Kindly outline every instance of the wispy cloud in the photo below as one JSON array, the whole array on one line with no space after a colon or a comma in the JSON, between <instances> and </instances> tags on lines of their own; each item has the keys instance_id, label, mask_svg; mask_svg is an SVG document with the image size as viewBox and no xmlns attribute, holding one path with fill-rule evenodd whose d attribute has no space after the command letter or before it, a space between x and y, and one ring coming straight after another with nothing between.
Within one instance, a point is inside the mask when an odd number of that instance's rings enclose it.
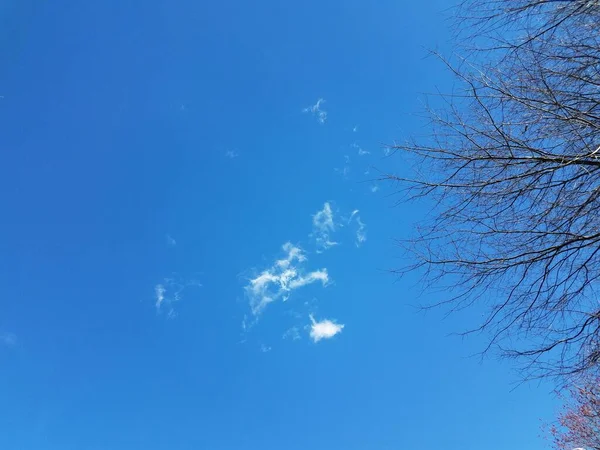
<instances>
[{"instance_id":1,"label":"wispy cloud","mask_svg":"<svg viewBox=\"0 0 600 450\"><path fill-rule=\"evenodd\" d=\"M295 341L301 339L300 333L298 327L293 327L289 328L283 335L283 339L287 339Z\"/></svg>"},{"instance_id":2,"label":"wispy cloud","mask_svg":"<svg viewBox=\"0 0 600 450\"><path fill-rule=\"evenodd\" d=\"M271 351L272 349L271 347L264 344L261 344L261 345L260 349L262 353L266 353Z\"/></svg>"},{"instance_id":3,"label":"wispy cloud","mask_svg":"<svg viewBox=\"0 0 600 450\"><path fill-rule=\"evenodd\" d=\"M319 253L339 244L330 238L331 235L336 229L334 221L333 211L329 202L325 202L323 208L315 214L313 216L313 230L312 235L315 239L317 247L317 252Z\"/></svg>"},{"instance_id":4,"label":"wispy cloud","mask_svg":"<svg viewBox=\"0 0 600 450\"><path fill-rule=\"evenodd\" d=\"M319 98L315 104L303 109L303 112L310 113L317 118L318 122L322 124L326 123L327 117L327 112L322 109L322 105L326 102L323 98Z\"/></svg>"},{"instance_id":5,"label":"wispy cloud","mask_svg":"<svg viewBox=\"0 0 600 450\"><path fill-rule=\"evenodd\" d=\"M238 158L239 154L237 151L233 150L228 150L224 155L230 159Z\"/></svg>"},{"instance_id":6,"label":"wispy cloud","mask_svg":"<svg viewBox=\"0 0 600 450\"><path fill-rule=\"evenodd\" d=\"M281 246L286 256L274 262L271 267L263 271L257 276L249 280L244 289L249 300L251 312L255 316L260 315L268 304L281 299L286 301L294 290L313 283L320 282L324 287L329 281L329 276L326 268L309 272L305 271L303 265L307 259L300 247L295 246L288 242Z\"/></svg>"},{"instance_id":7,"label":"wispy cloud","mask_svg":"<svg viewBox=\"0 0 600 450\"><path fill-rule=\"evenodd\" d=\"M334 171L341 174L344 178L347 178L351 170L350 165L350 159L349 155L344 155L344 166L341 168L334 168Z\"/></svg>"},{"instance_id":8,"label":"wispy cloud","mask_svg":"<svg viewBox=\"0 0 600 450\"><path fill-rule=\"evenodd\" d=\"M361 221L359 214L359 210L357 209L352 212L349 219L348 219L347 223L350 224L354 221L356 225L355 243L358 248L367 240L366 224Z\"/></svg>"},{"instance_id":9,"label":"wispy cloud","mask_svg":"<svg viewBox=\"0 0 600 450\"><path fill-rule=\"evenodd\" d=\"M345 165L347 166L345 166L341 168L334 168L334 171L340 174L345 178L347 178L350 172L351 171L349 166Z\"/></svg>"},{"instance_id":10,"label":"wispy cloud","mask_svg":"<svg viewBox=\"0 0 600 450\"><path fill-rule=\"evenodd\" d=\"M166 288L161 284L157 284L155 287L155 300L156 298L155 305L157 311L160 311L163 303L165 300L165 296Z\"/></svg>"},{"instance_id":11,"label":"wispy cloud","mask_svg":"<svg viewBox=\"0 0 600 450\"><path fill-rule=\"evenodd\" d=\"M14 333L6 332L0 332L0 344L4 346L11 347L15 346L17 343L17 337Z\"/></svg>"},{"instance_id":12,"label":"wispy cloud","mask_svg":"<svg viewBox=\"0 0 600 450\"><path fill-rule=\"evenodd\" d=\"M366 235L366 226L360 219L360 217L357 217L357 220L358 228L356 232L356 246L359 247L365 242L367 238Z\"/></svg>"},{"instance_id":13,"label":"wispy cloud","mask_svg":"<svg viewBox=\"0 0 600 450\"><path fill-rule=\"evenodd\" d=\"M358 131L358 127L359 126L355 125L352 130L353 132L357 132Z\"/></svg>"},{"instance_id":14,"label":"wispy cloud","mask_svg":"<svg viewBox=\"0 0 600 450\"><path fill-rule=\"evenodd\" d=\"M310 336L315 343L323 339L329 339L340 333L346 325L336 323L332 321L327 319L317 322L312 315L310 315L311 325Z\"/></svg>"},{"instance_id":15,"label":"wispy cloud","mask_svg":"<svg viewBox=\"0 0 600 450\"><path fill-rule=\"evenodd\" d=\"M379 189L379 186L375 185L372 185L370 188L370 189L372 193L376 193Z\"/></svg>"},{"instance_id":16,"label":"wispy cloud","mask_svg":"<svg viewBox=\"0 0 600 450\"><path fill-rule=\"evenodd\" d=\"M164 278L163 282L155 285L154 290L155 306L157 313L166 313L168 318L175 318L177 315L174 308L174 304L182 299L182 295L184 290L189 287L202 287L201 283L194 279L188 281L182 280L176 275L172 277Z\"/></svg>"},{"instance_id":17,"label":"wispy cloud","mask_svg":"<svg viewBox=\"0 0 600 450\"><path fill-rule=\"evenodd\" d=\"M177 245L176 241L173 237L168 234L166 236L167 245L173 247Z\"/></svg>"},{"instance_id":18,"label":"wispy cloud","mask_svg":"<svg viewBox=\"0 0 600 450\"><path fill-rule=\"evenodd\" d=\"M360 156L364 156L370 154L370 152L366 150L365 150L357 144L353 142L352 147L356 149L357 149L357 154Z\"/></svg>"}]
</instances>

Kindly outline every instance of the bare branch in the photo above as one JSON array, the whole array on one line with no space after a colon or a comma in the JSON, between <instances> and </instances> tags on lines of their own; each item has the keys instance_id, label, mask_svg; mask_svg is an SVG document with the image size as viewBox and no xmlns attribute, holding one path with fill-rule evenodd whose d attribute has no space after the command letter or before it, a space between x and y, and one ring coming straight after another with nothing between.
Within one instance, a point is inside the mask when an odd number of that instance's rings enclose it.
<instances>
[{"instance_id":1,"label":"bare branch","mask_svg":"<svg viewBox=\"0 0 600 450\"><path fill-rule=\"evenodd\" d=\"M500 348L506 356L525 358L529 376L564 375L589 370L599 359L600 304L595 290L600 278L600 29L600 3L596 0L467 0L458 11L460 35L469 36L469 45L459 45L461 57L441 58L463 88L460 92L444 96L444 106L428 109L432 132L425 140L396 144L391 148L414 164L416 176L384 175L386 179L406 185L410 198L433 198L436 205L433 215L418 228L416 237L402 243L413 254L413 262L397 272L424 268L428 286L447 281L453 289L442 303L455 310L477 303L486 303L490 312L478 329L490 331L490 347Z\"/></svg>"}]
</instances>

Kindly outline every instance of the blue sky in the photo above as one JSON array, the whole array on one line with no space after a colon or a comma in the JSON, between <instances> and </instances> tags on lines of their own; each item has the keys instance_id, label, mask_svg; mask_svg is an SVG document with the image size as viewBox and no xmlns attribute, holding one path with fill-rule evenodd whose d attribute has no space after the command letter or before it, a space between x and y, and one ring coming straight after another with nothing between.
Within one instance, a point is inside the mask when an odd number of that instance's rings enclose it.
<instances>
[{"instance_id":1,"label":"blue sky","mask_svg":"<svg viewBox=\"0 0 600 450\"><path fill-rule=\"evenodd\" d=\"M476 324L481 312L474 310L443 320L442 312L416 313L419 291L416 275L397 280L385 270L397 266L400 252L392 239L407 237L426 205L396 205L392 187L373 181L378 170L404 171L400 158L386 157L381 145L427 131L415 114L422 110L423 94L452 85L442 66L426 56L426 48L447 48L446 2L357 1L253 2L146 1L48 2L6 0L0 3L2 66L0 73L0 200L4 214L0 226L0 400L0 448L58 450L316 449L544 449L548 443L539 437L540 420L550 420L557 409L548 385L531 383L514 388L518 380L509 363L468 357L486 342L479 335L465 341L447 334Z\"/></svg>"}]
</instances>

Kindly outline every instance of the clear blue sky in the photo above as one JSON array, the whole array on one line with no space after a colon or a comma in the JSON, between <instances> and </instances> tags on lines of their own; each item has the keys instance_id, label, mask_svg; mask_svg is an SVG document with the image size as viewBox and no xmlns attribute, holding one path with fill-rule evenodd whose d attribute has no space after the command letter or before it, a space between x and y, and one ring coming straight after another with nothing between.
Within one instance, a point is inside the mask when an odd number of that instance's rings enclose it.
<instances>
[{"instance_id":1,"label":"clear blue sky","mask_svg":"<svg viewBox=\"0 0 600 450\"><path fill-rule=\"evenodd\" d=\"M398 158L385 158L380 144L425 131L413 114L421 109L422 94L451 83L441 66L426 56L425 48L447 47L449 36L442 13L448 2L306 0L301 2L223 0L219 2L149 0L145 2L114 0L82 2L0 1L0 172L0 285L0 448L4 450L66 450L311 449L315 450L470 449L544 449L548 444L538 437L540 421L552 418L556 409L548 385L528 384L513 390L516 378L509 363L467 357L483 346L482 336L463 341L446 335L477 323L479 311L443 320L440 313L419 314L410 306L418 302L414 276L398 281L385 270L395 266L400 253L392 239L406 237L424 209L417 205L394 206L391 187L371 181L375 169L403 170Z\"/></svg>"}]
</instances>

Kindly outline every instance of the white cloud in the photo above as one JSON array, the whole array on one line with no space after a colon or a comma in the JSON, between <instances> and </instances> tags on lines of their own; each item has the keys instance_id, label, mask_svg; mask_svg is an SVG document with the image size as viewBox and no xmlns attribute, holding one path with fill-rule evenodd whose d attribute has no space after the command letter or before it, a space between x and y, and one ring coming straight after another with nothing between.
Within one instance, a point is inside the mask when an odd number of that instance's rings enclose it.
<instances>
[{"instance_id":1,"label":"white cloud","mask_svg":"<svg viewBox=\"0 0 600 450\"><path fill-rule=\"evenodd\" d=\"M351 171L349 166L347 165L343 166L345 167L339 168L334 168L334 171L340 174L345 178L347 178L350 172Z\"/></svg>"},{"instance_id":2,"label":"white cloud","mask_svg":"<svg viewBox=\"0 0 600 450\"><path fill-rule=\"evenodd\" d=\"M249 281L245 287L245 291L249 301L252 313L255 317L260 314L268 304L281 299L285 302L294 290L313 283L320 282L324 286L328 284L329 280L327 269L322 269L306 273L302 267L306 259L302 249L288 242L281 247L286 254L285 257L274 262L274 264Z\"/></svg>"},{"instance_id":3,"label":"white cloud","mask_svg":"<svg viewBox=\"0 0 600 450\"><path fill-rule=\"evenodd\" d=\"M161 284L157 284L155 287L155 296L156 300L155 305L157 310L160 311L162 304L163 303L165 299L165 295L164 295L166 291L165 287Z\"/></svg>"},{"instance_id":4,"label":"white cloud","mask_svg":"<svg viewBox=\"0 0 600 450\"><path fill-rule=\"evenodd\" d=\"M321 106L325 103L325 99L319 98L315 104L303 109L303 112L309 112L316 117L320 124L324 124L327 119L327 112L321 109Z\"/></svg>"},{"instance_id":5,"label":"white cloud","mask_svg":"<svg viewBox=\"0 0 600 450\"><path fill-rule=\"evenodd\" d=\"M350 224L355 216L359 213L359 210L357 209L355 210L353 210L351 214L349 219L348 220L348 224Z\"/></svg>"},{"instance_id":6,"label":"white cloud","mask_svg":"<svg viewBox=\"0 0 600 450\"><path fill-rule=\"evenodd\" d=\"M266 353L272 350L273 349L269 346L264 345L266 344L261 344L261 345L260 349L262 353Z\"/></svg>"},{"instance_id":7,"label":"white cloud","mask_svg":"<svg viewBox=\"0 0 600 450\"><path fill-rule=\"evenodd\" d=\"M302 251L299 247L292 245L289 241L282 246L282 247L285 252L287 252L287 256L284 258L276 261L276 265L283 269L287 269L289 266L295 262L305 262L306 258Z\"/></svg>"},{"instance_id":8,"label":"white cloud","mask_svg":"<svg viewBox=\"0 0 600 450\"><path fill-rule=\"evenodd\" d=\"M176 274L172 277L164 278L163 282L156 285L154 289L155 305L157 313L166 313L168 318L175 318L177 315L174 309L174 304L182 299L182 294L185 289L189 287L202 287L201 283L194 279L187 281L182 280Z\"/></svg>"},{"instance_id":9,"label":"white cloud","mask_svg":"<svg viewBox=\"0 0 600 450\"><path fill-rule=\"evenodd\" d=\"M362 156L370 154L370 152L365 150L357 144L353 142L352 147L356 149L359 156Z\"/></svg>"},{"instance_id":10,"label":"white cloud","mask_svg":"<svg viewBox=\"0 0 600 450\"><path fill-rule=\"evenodd\" d=\"M356 232L356 246L359 247L365 242L367 238L366 235L366 225L359 219L361 218L357 216L357 220L358 228Z\"/></svg>"},{"instance_id":11,"label":"white cloud","mask_svg":"<svg viewBox=\"0 0 600 450\"><path fill-rule=\"evenodd\" d=\"M370 189L372 193L374 193L378 191L379 189L380 188L376 185L372 185Z\"/></svg>"},{"instance_id":12,"label":"white cloud","mask_svg":"<svg viewBox=\"0 0 600 450\"><path fill-rule=\"evenodd\" d=\"M351 214L350 218L348 220L348 225L354 220L357 226L355 243L358 248L365 242L367 238L366 233L366 224L361 221L359 214L359 210L354 210Z\"/></svg>"},{"instance_id":13,"label":"white cloud","mask_svg":"<svg viewBox=\"0 0 600 450\"><path fill-rule=\"evenodd\" d=\"M315 343L323 339L328 339L333 337L342 331L345 325L335 323L327 319L317 322L312 315L310 315L311 325L310 336Z\"/></svg>"},{"instance_id":14,"label":"white cloud","mask_svg":"<svg viewBox=\"0 0 600 450\"><path fill-rule=\"evenodd\" d=\"M353 132L357 132L358 130L358 126L355 125L352 130Z\"/></svg>"},{"instance_id":15,"label":"white cloud","mask_svg":"<svg viewBox=\"0 0 600 450\"><path fill-rule=\"evenodd\" d=\"M298 327L291 327L282 335L283 339L289 339L294 341L297 340L301 339L300 333Z\"/></svg>"},{"instance_id":16,"label":"white cloud","mask_svg":"<svg viewBox=\"0 0 600 450\"><path fill-rule=\"evenodd\" d=\"M335 231L336 227L334 221L333 212L329 202L325 202L322 210L318 211L313 217L313 230L312 235L315 239L317 247L317 252L320 253L338 244L338 243L330 239L331 234Z\"/></svg>"},{"instance_id":17,"label":"white cloud","mask_svg":"<svg viewBox=\"0 0 600 450\"><path fill-rule=\"evenodd\" d=\"M166 236L167 245L172 246L176 246L176 241L173 237L168 234Z\"/></svg>"},{"instance_id":18,"label":"white cloud","mask_svg":"<svg viewBox=\"0 0 600 450\"><path fill-rule=\"evenodd\" d=\"M289 285L289 289L295 289L320 281L324 285L326 285L328 281L328 274L326 269L311 272L305 276L298 276L290 280Z\"/></svg>"},{"instance_id":19,"label":"white cloud","mask_svg":"<svg viewBox=\"0 0 600 450\"><path fill-rule=\"evenodd\" d=\"M329 202L325 202L322 210L318 211L313 217L313 225L320 230L325 232L334 231L335 227L333 219L333 213Z\"/></svg>"},{"instance_id":20,"label":"white cloud","mask_svg":"<svg viewBox=\"0 0 600 450\"><path fill-rule=\"evenodd\" d=\"M16 345L17 341L17 337L15 334L8 332L0 332L0 344L1 344L8 347L12 347Z\"/></svg>"},{"instance_id":21,"label":"white cloud","mask_svg":"<svg viewBox=\"0 0 600 450\"><path fill-rule=\"evenodd\" d=\"M226 157L227 157L231 159L237 158L239 155L239 153L237 151L233 150L229 150L225 153Z\"/></svg>"}]
</instances>

